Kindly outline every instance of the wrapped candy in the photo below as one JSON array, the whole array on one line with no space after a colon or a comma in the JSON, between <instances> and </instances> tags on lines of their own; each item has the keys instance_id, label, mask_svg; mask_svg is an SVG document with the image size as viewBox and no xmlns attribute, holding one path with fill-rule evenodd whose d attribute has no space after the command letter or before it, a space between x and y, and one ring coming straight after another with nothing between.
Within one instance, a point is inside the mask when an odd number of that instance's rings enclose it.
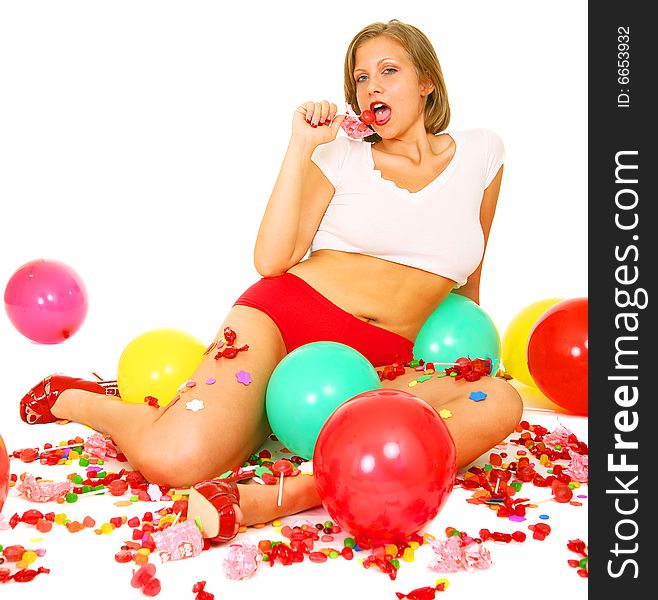
<instances>
[{"instance_id":1,"label":"wrapped candy","mask_svg":"<svg viewBox=\"0 0 658 600\"><path fill-rule=\"evenodd\" d=\"M172 525L160 531L156 531L151 533L162 561L177 560L196 556L202 552L204 544L202 534L195 522L187 520L178 524Z\"/></svg>"},{"instance_id":2,"label":"wrapped candy","mask_svg":"<svg viewBox=\"0 0 658 600\"><path fill-rule=\"evenodd\" d=\"M85 452L102 459L109 458L115 458L119 455L116 447L109 438L99 433L94 433L85 440L83 448Z\"/></svg>"},{"instance_id":3,"label":"wrapped candy","mask_svg":"<svg viewBox=\"0 0 658 600\"><path fill-rule=\"evenodd\" d=\"M456 572L460 570L462 561L461 556L461 545L459 536L452 536L445 540L433 540L432 547L435 553L434 560L430 563L429 568L444 573Z\"/></svg>"},{"instance_id":4,"label":"wrapped candy","mask_svg":"<svg viewBox=\"0 0 658 600\"><path fill-rule=\"evenodd\" d=\"M252 576L258 568L262 558L262 553L257 546L250 543L232 544L224 560L223 565L227 579L238 580L246 579Z\"/></svg>"},{"instance_id":5,"label":"wrapped candy","mask_svg":"<svg viewBox=\"0 0 658 600\"><path fill-rule=\"evenodd\" d=\"M461 570L471 571L487 569L491 566L492 562L490 554L482 542L479 542L469 537L463 539L459 536L453 535L444 540L436 540L432 541L432 545L435 555L433 560L429 566L430 569L441 572L455 572Z\"/></svg>"},{"instance_id":6,"label":"wrapped candy","mask_svg":"<svg viewBox=\"0 0 658 600\"><path fill-rule=\"evenodd\" d=\"M436 591L445 591L445 583L440 583L435 586L427 586L415 589L407 593L395 592L399 600L433 600L435 597Z\"/></svg>"},{"instance_id":7,"label":"wrapped candy","mask_svg":"<svg viewBox=\"0 0 658 600\"><path fill-rule=\"evenodd\" d=\"M35 477L30 474L26 474L24 478L17 486L20 493L27 498L36 502L49 502L63 496L72 491L73 487L72 482L68 480L64 482L53 482L37 481Z\"/></svg>"},{"instance_id":8,"label":"wrapped candy","mask_svg":"<svg viewBox=\"0 0 658 600\"><path fill-rule=\"evenodd\" d=\"M247 351L250 346L246 344L239 348L234 345L237 336L236 332L229 327L225 327L224 332L224 338L226 341L227 345L214 356L215 360L218 360L222 358L233 359L242 351Z\"/></svg>"},{"instance_id":9,"label":"wrapped candy","mask_svg":"<svg viewBox=\"0 0 658 600\"><path fill-rule=\"evenodd\" d=\"M360 120L359 116L354 111L349 103L346 103L346 118L341 122L341 127L350 138L355 139L361 139L375 134L375 131L366 124Z\"/></svg>"},{"instance_id":10,"label":"wrapped candy","mask_svg":"<svg viewBox=\"0 0 658 600\"><path fill-rule=\"evenodd\" d=\"M588 483L588 455L582 455L569 449L568 451L570 456L571 461L568 466L564 469L564 473L570 477L574 481L582 483Z\"/></svg>"},{"instance_id":11,"label":"wrapped candy","mask_svg":"<svg viewBox=\"0 0 658 600\"><path fill-rule=\"evenodd\" d=\"M462 556L463 568L468 571L481 570L489 568L492 563L490 553L483 543L473 541L467 544L462 547Z\"/></svg>"},{"instance_id":12,"label":"wrapped candy","mask_svg":"<svg viewBox=\"0 0 658 600\"><path fill-rule=\"evenodd\" d=\"M478 381L480 377L492 374L492 361L490 358L484 359L478 358L472 359L465 357L459 357L453 366L447 368L445 371L447 375L454 375L455 380L464 379L469 382Z\"/></svg>"},{"instance_id":13,"label":"wrapped candy","mask_svg":"<svg viewBox=\"0 0 658 600\"><path fill-rule=\"evenodd\" d=\"M571 430L561 424L560 424L551 432L546 434L543 439L543 442L548 445L553 447L557 445L564 446L569 446L569 439L572 434Z\"/></svg>"}]
</instances>

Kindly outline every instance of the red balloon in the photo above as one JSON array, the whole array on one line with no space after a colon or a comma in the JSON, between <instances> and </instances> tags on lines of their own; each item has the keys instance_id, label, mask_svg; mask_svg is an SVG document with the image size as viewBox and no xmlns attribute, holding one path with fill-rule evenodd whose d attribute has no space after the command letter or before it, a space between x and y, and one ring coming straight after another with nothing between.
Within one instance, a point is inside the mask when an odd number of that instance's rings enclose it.
<instances>
[{"instance_id":1,"label":"red balloon","mask_svg":"<svg viewBox=\"0 0 658 600\"><path fill-rule=\"evenodd\" d=\"M453 487L456 473L456 454L454 442L443 420L428 403L404 391L389 389L376 389L359 394L340 405L330 416L321 429L317 439L313 457L315 481L324 507L332 518L356 538L372 545L399 542L416 533L435 517L446 501Z\"/></svg>"},{"instance_id":2,"label":"red balloon","mask_svg":"<svg viewBox=\"0 0 658 600\"><path fill-rule=\"evenodd\" d=\"M571 412L582 415L588 415L588 300L586 297L563 300L553 305L542 314L533 326L528 339L527 352L528 369L533 380L539 389L553 402Z\"/></svg>"},{"instance_id":3,"label":"red balloon","mask_svg":"<svg viewBox=\"0 0 658 600\"><path fill-rule=\"evenodd\" d=\"M0 434L0 514L8 494L10 477L9 464L9 457L2 437Z\"/></svg>"}]
</instances>

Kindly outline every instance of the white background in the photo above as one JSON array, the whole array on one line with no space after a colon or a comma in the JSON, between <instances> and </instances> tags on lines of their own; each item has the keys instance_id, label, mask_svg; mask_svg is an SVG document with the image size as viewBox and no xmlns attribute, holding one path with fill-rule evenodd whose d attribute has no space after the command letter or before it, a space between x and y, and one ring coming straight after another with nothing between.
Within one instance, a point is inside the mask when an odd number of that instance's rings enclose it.
<instances>
[{"instance_id":1,"label":"white background","mask_svg":"<svg viewBox=\"0 0 658 600\"><path fill-rule=\"evenodd\" d=\"M543 7L522 2L406 2L312 4L303 2L226 4L218 2L41 2L0 4L0 198L1 204L0 277L3 287L17 268L35 258L53 258L67 263L81 275L90 296L87 323L67 344L45 350L51 367L74 346L85 346L90 368L113 369L124 346L137 335L154 327L176 327L210 341L236 297L260 277L253 266L253 249L258 227L285 151L293 110L303 100L328 98L343 107L342 64L347 45L357 31L371 21L396 18L419 26L433 42L443 69L452 109L451 129L486 126L498 132L506 144L507 159L501 193L483 269L480 301L502 334L517 312L537 299L587 296L587 36L585 3L559 2ZM1 353L30 362L39 351L0 317ZM423 223L437 229L450 226L450 215L436 214Z\"/></svg>"},{"instance_id":2,"label":"white background","mask_svg":"<svg viewBox=\"0 0 658 600\"><path fill-rule=\"evenodd\" d=\"M480 302L501 332L519 311L537 299L587 296L587 3L562 0L543 5L521 1L428 2L419 0L365 2L178 2L156 1L0 2L0 282L3 288L18 267L36 258L51 258L67 263L79 273L89 293L89 314L80 331L62 345L33 344L14 329L5 313L0 314L0 353L4 392L0 405L0 428L10 448L12 432L21 428L15 403L40 378L54 370L87 377L92 369L112 379L122 349L137 335L155 327L176 327L209 342L238 295L259 278L252 261L254 240L287 144L293 110L304 100L326 98L343 107L343 58L350 39L367 23L397 18L420 27L434 44L445 76L453 116L448 130L488 126L504 139L507 155L502 188L484 265ZM436 214L419 221L419 226L450 227L450 215Z\"/></svg>"}]
</instances>

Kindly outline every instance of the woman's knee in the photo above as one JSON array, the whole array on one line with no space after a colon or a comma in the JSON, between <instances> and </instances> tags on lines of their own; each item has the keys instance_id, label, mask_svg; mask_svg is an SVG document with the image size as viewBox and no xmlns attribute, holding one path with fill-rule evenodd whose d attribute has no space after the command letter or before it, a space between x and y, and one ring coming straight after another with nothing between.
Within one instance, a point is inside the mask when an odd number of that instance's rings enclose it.
<instances>
[{"instance_id":1,"label":"woman's knee","mask_svg":"<svg viewBox=\"0 0 658 600\"><path fill-rule=\"evenodd\" d=\"M505 380L501 378L494 377L490 379L488 386L489 388L487 401L491 401L494 405L494 409L496 416L496 421L499 428L501 437L503 438L512 433L521 420L523 411L523 402L521 397L517 390Z\"/></svg>"}]
</instances>

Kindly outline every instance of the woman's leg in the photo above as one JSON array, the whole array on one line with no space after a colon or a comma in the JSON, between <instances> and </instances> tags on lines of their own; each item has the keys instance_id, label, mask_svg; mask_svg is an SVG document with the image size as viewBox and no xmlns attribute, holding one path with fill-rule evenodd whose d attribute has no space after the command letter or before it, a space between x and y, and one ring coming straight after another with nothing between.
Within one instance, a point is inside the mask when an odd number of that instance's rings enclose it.
<instances>
[{"instance_id":1,"label":"woman's leg","mask_svg":"<svg viewBox=\"0 0 658 600\"><path fill-rule=\"evenodd\" d=\"M452 436L456 446L458 467L465 466L506 438L520 422L524 403L515 388L502 378L492 377L483 377L474 382L468 382L462 379L458 380L448 376L440 378L435 376L412 387L407 386L410 382L418 379L419 373L408 368L406 373L391 381L385 379L382 383L383 387L403 390L427 402L438 411L446 408L452 414L444 421ZM486 396L484 400L476 401L469 397L472 392L484 392Z\"/></svg>"},{"instance_id":2,"label":"woman's leg","mask_svg":"<svg viewBox=\"0 0 658 600\"><path fill-rule=\"evenodd\" d=\"M518 392L502 378L483 377L477 382L456 381L453 377L433 378L410 388L408 382L418 379L418 373L408 368L406 373L392 381L386 380L382 382L383 387L404 390L426 401L438 411L444 408L449 410L452 415L444 420L455 442L458 468L464 467L507 437L519 423L522 414L523 404ZM320 505L321 500L312 477L301 476L284 480L283 507L276 507L277 486L240 486L242 495L248 499L242 503L245 514L244 525L266 522L285 515L292 514ZM469 395L477 391L486 393L486 398L481 401L470 400Z\"/></svg>"},{"instance_id":3,"label":"woman's leg","mask_svg":"<svg viewBox=\"0 0 658 600\"><path fill-rule=\"evenodd\" d=\"M205 479L214 477L231 468L241 465L271 432L266 416L265 395L268 381L275 367L286 354L286 348L277 325L264 313L248 306L233 306L214 340L222 340L225 326L236 332L235 347L249 345L248 350L239 352L234 359L221 358L215 361L216 350L205 355L191 378L197 385L181 395L178 401L159 409L143 404L131 404L111 397L73 389L63 392L51 409L56 417L84 423L99 431L110 435L125 455L133 468L139 470L149 481L176 486L190 485ZM236 375L240 370L250 374L251 383L241 383ZM216 380L211 386L205 382L211 378Z\"/></svg>"}]
</instances>

